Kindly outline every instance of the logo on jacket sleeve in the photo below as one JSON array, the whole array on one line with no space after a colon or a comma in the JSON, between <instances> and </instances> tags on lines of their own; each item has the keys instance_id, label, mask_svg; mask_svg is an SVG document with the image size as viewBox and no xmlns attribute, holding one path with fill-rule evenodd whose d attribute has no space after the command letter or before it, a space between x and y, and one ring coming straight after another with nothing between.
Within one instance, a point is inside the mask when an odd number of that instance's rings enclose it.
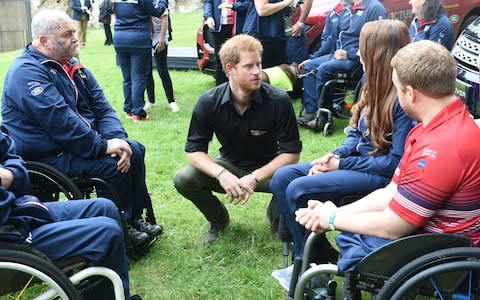
<instances>
[{"instance_id":1,"label":"logo on jacket sleeve","mask_svg":"<svg viewBox=\"0 0 480 300\"><path fill-rule=\"evenodd\" d=\"M41 87L39 82L33 81L31 81L27 83L28 88L31 90L31 94L32 96L36 96L42 93L44 89Z\"/></svg>"}]
</instances>

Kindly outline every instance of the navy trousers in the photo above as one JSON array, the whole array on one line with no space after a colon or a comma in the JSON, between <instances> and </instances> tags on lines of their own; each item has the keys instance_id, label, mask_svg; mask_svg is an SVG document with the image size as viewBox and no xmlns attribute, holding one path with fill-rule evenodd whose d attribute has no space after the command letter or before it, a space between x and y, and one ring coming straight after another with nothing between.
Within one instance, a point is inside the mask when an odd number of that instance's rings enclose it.
<instances>
[{"instance_id":1,"label":"navy trousers","mask_svg":"<svg viewBox=\"0 0 480 300\"><path fill-rule=\"evenodd\" d=\"M33 230L26 244L40 250L53 260L74 257L81 257L87 260L89 265L109 267L121 277L126 299L130 299L129 288L128 263L123 234L120 223L118 211L115 205L108 199L99 198L92 200L77 200L57 202L48 202L44 203L49 210L54 222L44 225ZM98 299L113 299L112 291L104 291L105 295L99 295Z\"/></svg>"},{"instance_id":2,"label":"navy trousers","mask_svg":"<svg viewBox=\"0 0 480 300\"><path fill-rule=\"evenodd\" d=\"M123 108L125 112L144 117L146 113L143 109L145 103L144 98L144 94L146 87L147 76L151 67L151 48L116 48L117 57L117 61L122 71L123 77L123 82L124 104Z\"/></svg>"},{"instance_id":3,"label":"navy trousers","mask_svg":"<svg viewBox=\"0 0 480 300\"><path fill-rule=\"evenodd\" d=\"M340 252L340 256L337 264L340 271L347 272L353 272L357 271L357 265L367 255L388 243L392 242L392 240L385 239L377 237L357 234L353 234L348 232L343 232L338 234L335 239Z\"/></svg>"},{"instance_id":4,"label":"navy trousers","mask_svg":"<svg viewBox=\"0 0 480 300\"><path fill-rule=\"evenodd\" d=\"M325 107L325 101L331 100L331 96L324 97L327 99L320 99L321 92L326 82L335 78L336 74L340 72L348 72L352 71L359 66L359 62L347 59L341 60L334 59L331 54L326 55L315 58L306 63L304 71L306 73L312 70L317 69L316 75L307 76L303 79L304 91L303 104L307 113L315 113L319 107Z\"/></svg>"},{"instance_id":5,"label":"navy trousers","mask_svg":"<svg viewBox=\"0 0 480 300\"><path fill-rule=\"evenodd\" d=\"M147 191L145 183L145 162L144 164L145 149L143 145L133 140L128 140L133 152L131 159L131 166L129 170L126 174L122 173L117 170L117 165L118 159L107 155L97 158L85 158L77 156L71 153L65 152L57 156L43 158L42 161L55 167L69 176L76 176L80 175L101 178L113 186L120 197L122 207L125 211L125 216L128 223L132 223L132 221L141 217L145 201Z\"/></svg>"},{"instance_id":6,"label":"navy trousers","mask_svg":"<svg viewBox=\"0 0 480 300\"><path fill-rule=\"evenodd\" d=\"M305 235L304 228L295 221L295 211L299 208L306 207L308 200L313 199L321 201L331 201L335 203L343 197L348 195L359 194L366 194L374 190L385 186L390 182L390 178L351 170L337 170L323 173L311 176L306 176L311 167L311 163L302 163L285 166L278 169L274 174L270 183L270 188L273 194L274 199L293 238L294 244L295 256L301 257L303 254Z\"/></svg>"}]
</instances>

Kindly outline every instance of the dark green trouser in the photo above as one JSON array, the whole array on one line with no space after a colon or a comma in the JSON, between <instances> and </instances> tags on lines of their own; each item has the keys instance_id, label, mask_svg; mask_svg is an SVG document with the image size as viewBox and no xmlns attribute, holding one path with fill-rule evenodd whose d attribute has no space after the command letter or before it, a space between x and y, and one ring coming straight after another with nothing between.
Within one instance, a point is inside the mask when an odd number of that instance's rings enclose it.
<instances>
[{"instance_id":1,"label":"dark green trouser","mask_svg":"<svg viewBox=\"0 0 480 300\"><path fill-rule=\"evenodd\" d=\"M186 198L193 202L196 207L201 211L209 222L216 222L222 220L225 210L224 206L217 197L213 195L212 191L223 193L225 192L217 180L199 171L190 165L178 170L174 178L174 184L178 192ZM215 158L214 161L228 170L240 178L250 173L254 170L262 166L254 166L246 168L237 166L222 158ZM255 190L257 192L263 192L270 193L269 186L270 179L259 182Z\"/></svg>"}]
</instances>

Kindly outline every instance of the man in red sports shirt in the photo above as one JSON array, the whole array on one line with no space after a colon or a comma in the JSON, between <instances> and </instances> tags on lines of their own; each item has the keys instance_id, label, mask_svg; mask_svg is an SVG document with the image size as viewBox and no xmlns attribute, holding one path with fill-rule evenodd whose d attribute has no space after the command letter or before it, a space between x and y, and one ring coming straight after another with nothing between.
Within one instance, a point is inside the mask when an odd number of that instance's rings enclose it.
<instances>
[{"instance_id":1,"label":"man in red sports shirt","mask_svg":"<svg viewBox=\"0 0 480 300\"><path fill-rule=\"evenodd\" d=\"M419 121L418 125L413 128L406 140L404 154L390 184L349 205L338 208L331 202L309 201L308 208L300 209L296 212L296 220L310 230L320 232L335 230L344 231L335 238L342 254L338 264L339 269L346 272L355 271L357 263L368 253L393 240L414 233L451 233L462 234L470 238L477 247L480 243L480 148L476 141L480 140L480 129L460 99L454 95L456 78L456 64L450 53L442 46L429 41L422 41L407 45L398 52L391 62L393 69L393 81L396 86L401 106L409 116Z\"/></svg>"}]
</instances>

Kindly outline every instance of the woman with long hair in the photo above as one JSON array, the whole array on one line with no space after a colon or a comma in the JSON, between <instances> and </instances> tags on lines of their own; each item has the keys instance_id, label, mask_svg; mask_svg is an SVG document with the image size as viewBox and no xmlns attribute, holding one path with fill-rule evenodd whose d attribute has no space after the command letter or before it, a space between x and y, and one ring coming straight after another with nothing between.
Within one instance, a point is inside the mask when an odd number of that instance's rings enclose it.
<instances>
[{"instance_id":1,"label":"woman with long hair","mask_svg":"<svg viewBox=\"0 0 480 300\"><path fill-rule=\"evenodd\" d=\"M409 2L412 7L412 12L415 17L412 21L409 30L412 41L429 40L442 44L445 47L450 51L452 49L454 40L454 34L453 27L447 16L441 0L410 0Z\"/></svg>"},{"instance_id":2,"label":"woman with long hair","mask_svg":"<svg viewBox=\"0 0 480 300\"><path fill-rule=\"evenodd\" d=\"M324 201L330 200L338 205L345 204L345 196L364 195L389 183L403 153L405 139L414 122L403 112L397 99L396 90L392 82L392 70L390 60L398 50L410 42L407 25L399 21L389 20L381 20L366 23L361 31L359 53L366 77L360 100L352 109L353 115L349 125L345 130L347 138L337 149L311 162L285 166L276 171L271 181L270 186L276 203L293 238L296 258L303 255L305 229L296 222L294 213L298 208L305 207L308 200L313 199ZM325 252L320 252L325 260L329 259Z\"/></svg>"}]
</instances>

